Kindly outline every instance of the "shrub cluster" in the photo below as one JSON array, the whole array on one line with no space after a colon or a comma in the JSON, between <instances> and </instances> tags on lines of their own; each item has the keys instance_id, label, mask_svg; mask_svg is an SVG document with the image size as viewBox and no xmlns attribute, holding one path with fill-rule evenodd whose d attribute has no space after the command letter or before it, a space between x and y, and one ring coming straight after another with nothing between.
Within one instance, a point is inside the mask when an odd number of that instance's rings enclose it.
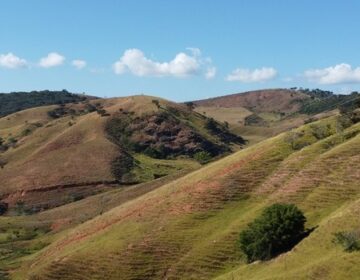
<instances>
[{"instance_id":1,"label":"shrub cluster","mask_svg":"<svg viewBox=\"0 0 360 280\"><path fill-rule=\"evenodd\" d=\"M342 231L334 234L334 237L333 242L342 246L346 252L360 251L360 231L351 231L345 232L347 231Z\"/></svg>"},{"instance_id":2,"label":"shrub cluster","mask_svg":"<svg viewBox=\"0 0 360 280\"><path fill-rule=\"evenodd\" d=\"M20 92L14 92L6 94L0 92L0 117L19 111L30 108L47 105L61 104L78 102L83 101L88 99L89 97L82 95L75 94L71 93L66 90L58 91L53 91L46 90L42 91Z\"/></svg>"},{"instance_id":3,"label":"shrub cluster","mask_svg":"<svg viewBox=\"0 0 360 280\"><path fill-rule=\"evenodd\" d=\"M249 263L257 260L267 260L289 250L299 242L306 235L305 226L306 219L302 212L293 204L274 204L264 210L260 216L247 226L249 227L240 233L240 248L245 254Z\"/></svg>"}]
</instances>

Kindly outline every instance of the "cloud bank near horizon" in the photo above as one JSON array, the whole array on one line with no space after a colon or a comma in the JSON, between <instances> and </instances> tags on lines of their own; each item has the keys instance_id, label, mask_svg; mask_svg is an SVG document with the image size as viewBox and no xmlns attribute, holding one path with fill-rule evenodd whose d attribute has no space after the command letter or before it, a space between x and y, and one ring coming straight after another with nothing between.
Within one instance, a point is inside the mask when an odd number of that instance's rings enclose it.
<instances>
[{"instance_id":1,"label":"cloud bank near horizon","mask_svg":"<svg viewBox=\"0 0 360 280\"><path fill-rule=\"evenodd\" d=\"M168 77L183 78L193 76L197 76L203 74L208 79L214 78L216 74L216 68L211 65L211 59L207 58L203 58L200 50L196 48L187 48L190 54L183 52L177 53L172 60L163 62L156 61L145 56L145 54L139 49L127 49L120 58L120 59L113 64L113 69L116 74L121 75L127 72L140 77Z\"/></svg>"},{"instance_id":2,"label":"cloud bank near horizon","mask_svg":"<svg viewBox=\"0 0 360 280\"><path fill-rule=\"evenodd\" d=\"M125 50L120 58L112 64L112 69L115 74L120 75L128 73L138 77L166 77L179 78L202 77L208 80L214 79L218 74L218 69L209 57L204 57L199 48L187 48L186 51L177 53L171 60L165 61L160 61L146 56L142 50L135 48ZM288 76L279 80L285 83L302 83L306 82L321 85L339 85L360 84L360 68L345 62L323 68L313 68L305 70L301 73L293 76ZM0 68L13 70L22 68L30 70L33 68L40 68L47 69L65 65L66 57L58 52L50 52L36 62L30 62L26 59L18 56L11 52L0 54ZM240 67L236 68L224 77L225 81L233 82L237 82L245 84L252 83L263 83L271 81L277 78L279 74L278 70L274 67L264 67L252 68ZM86 68L89 72L93 73L93 69L111 69L109 68L87 68L87 61L82 59L77 58L70 61L67 64L78 70Z\"/></svg>"},{"instance_id":3,"label":"cloud bank near horizon","mask_svg":"<svg viewBox=\"0 0 360 280\"><path fill-rule=\"evenodd\" d=\"M263 82L268 81L274 79L277 75L277 71L275 68L271 67L261 67L263 68L253 69L253 70L245 68L237 68L230 73L226 78L227 81L237 81L245 83L250 83Z\"/></svg>"},{"instance_id":4,"label":"cloud bank near horizon","mask_svg":"<svg viewBox=\"0 0 360 280\"><path fill-rule=\"evenodd\" d=\"M334 66L327 67L322 69L311 69L304 72L304 76L308 81L313 82L324 85L342 84L353 83L360 83L360 67L353 68L350 64L345 63L341 63Z\"/></svg>"}]
</instances>

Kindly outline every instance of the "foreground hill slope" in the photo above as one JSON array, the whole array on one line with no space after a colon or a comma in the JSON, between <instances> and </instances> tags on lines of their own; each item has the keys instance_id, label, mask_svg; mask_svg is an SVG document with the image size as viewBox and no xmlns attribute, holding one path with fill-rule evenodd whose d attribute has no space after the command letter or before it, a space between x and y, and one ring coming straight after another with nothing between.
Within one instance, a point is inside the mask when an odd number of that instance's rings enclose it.
<instances>
[{"instance_id":1,"label":"foreground hill slope","mask_svg":"<svg viewBox=\"0 0 360 280\"><path fill-rule=\"evenodd\" d=\"M22 268L12 274L13 279L209 279L217 277L223 279L267 279L299 279L356 279L360 274L357 264L360 260L359 252L347 253L332 242L333 233L343 230L353 230L359 227L360 171L360 124L352 123L342 117L336 116L314 122L247 148L123 204L71 230L57 233L51 244L38 253L25 260ZM278 201L294 203L302 209L308 219L307 226L315 230L291 251L271 261L247 265L237 243L239 232L260 213L264 207Z\"/></svg>"},{"instance_id":2,"label":"foreground hill slope","mask_svg":"<svg viewBox=\"0 0 360 280\"><path fill-rule=\"evenodd\" d=\"M186 169L198 168L200 162L207 161L238 148L244 143L243 139L228 132L224 126L212 121L201 115L191 111L185 106L147 96L136 96L122 98L87 100L83 102L40 107L25 110L0 118L0 167L0 199L9 204L13 214L21 212L32 213L60 205L121 185L135 184L151 180Z\"/></svg>"}]
</instances>

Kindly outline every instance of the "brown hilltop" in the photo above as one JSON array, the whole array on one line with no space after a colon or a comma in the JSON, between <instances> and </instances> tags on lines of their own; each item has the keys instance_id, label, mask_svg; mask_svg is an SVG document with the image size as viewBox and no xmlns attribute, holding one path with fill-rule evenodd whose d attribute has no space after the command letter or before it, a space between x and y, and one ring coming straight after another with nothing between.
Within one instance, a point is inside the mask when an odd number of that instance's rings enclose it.
<instances>
[{"instance_id":1,"label":"brown hilltop","mask_svg":"<svg viewBox=\"0 0 360 280\"><path fill-rule=\"evenodd\" d=\"M292 90L286 89L263 89L265 90L248 91L250 92L239 93L223 96L201 100L194 101L194 105L205 107L224 107L226 108L243 107L252 111L257 112L276 112L278 111L288 113L295 112L299 109L300 105L299 101L305 99L309 98L309 96L303 93Z\"/></svg>"}]
</instances>

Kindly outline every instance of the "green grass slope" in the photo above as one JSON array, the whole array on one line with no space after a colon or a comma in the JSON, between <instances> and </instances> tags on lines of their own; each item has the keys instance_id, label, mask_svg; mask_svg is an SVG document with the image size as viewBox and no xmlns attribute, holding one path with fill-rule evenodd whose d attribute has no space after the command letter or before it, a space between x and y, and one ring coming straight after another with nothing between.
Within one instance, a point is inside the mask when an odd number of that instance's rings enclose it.
<instances>
[{"instance_id":1,"label":"green grass slope","mask_svg":"<svg viewBox=\"0 0 360 280\"><path fill-rule=\"evenodd\" d=\"M46 235L52 236L50 245L23 260L23 266L10 274L13 279L208 279L216 278L225 279L356 279L360 276L358 265L360 259L359 253L343 253L341 248L331 242L334 231L359 228L360 171L360 124L346 125L342 119L331 117L299 128L264 141L204 167L196 171L118 206L74 228ZM291 251L271 261L247 265L237 245L239 232L260 213L264 207L278 201L294 203L303 210L308 219L307 227L318 227Z\"/></svg>"}]
</instances>

